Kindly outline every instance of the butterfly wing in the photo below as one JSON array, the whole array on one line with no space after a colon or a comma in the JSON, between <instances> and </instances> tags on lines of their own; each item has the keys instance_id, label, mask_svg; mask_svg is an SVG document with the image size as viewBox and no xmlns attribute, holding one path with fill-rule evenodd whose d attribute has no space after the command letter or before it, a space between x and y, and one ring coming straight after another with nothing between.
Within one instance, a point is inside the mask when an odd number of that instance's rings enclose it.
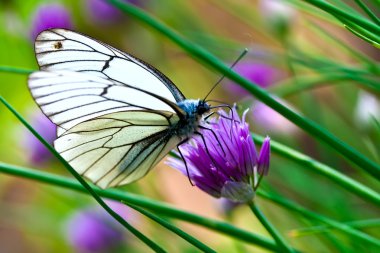
<instances>
[{"instance_id":1,"label":"butterfly wing","mask_svg":"<svg viewBox=\"0 0 380 253\"><path fill-rule=\"evenodd\" d=\"M42 71L31 74L29 78L29 87L33 97L42 110L58 127L58 138L55 142L55 148L78 172L88 178L101 187L106 187L122 185L136 180L142 177L175 146L179 143L180 139L173 131L173 126L185 117L185 112L176 103L185 100L184 96L170 80L155 68L132 56L103 43L83 35L71 31L60 29L53 29L42 32L37 38L35 45L36 57Z\"/></svg>"},{"instance_id":2,"label":"butterfly wing","mask_svg":"<svg viewBox=\"0 0 380 253\"><path fill-rule=\"evenodd\" d=\"M166 76L152 66L130 55L101 42L87 36L71 31L63 29L52 29L44 31L37 36L35 43L35 51L37 60L41 70L51 71L62 70L67 70L84 73L136 87L142 90L154 92L174 103L181 101L185 99L184 95L180 91Z\"/></svg>"},{"instance_id":3,"label":"butterfly wing","mask_svg":"<svg viewBox=\"0 0 380 253\"><path fill-rule=\"evenodd\" d=\"M67 71L61 71L51 72L39 71L30 75L28 84L32 95L41 109L48 118L59 127L58 136L79 123L98 116L118 111L137 110L144 110L167 111L182 115L184 112L175 104L161 97L149 92L143 91L137 88L114 81L96 76L86 74Z\"/></svg>"},{"instance_id":4,"label":"butterfly wing","mask_svg":"<svg viewBox=\"0 0 380 253\"><path fill-rule=\"evenodd\" d=\"M112 113L87 120L76 125L60 136L54 143L56 149L69 163L80 174L84 176L102 188L118 186L132 182L142 177L168 153L173 148L180 142L180 138L172 134L170 127L178 123L179 118L174 113L163 111L158 112L152 111L125 111Z\"/></svg>"}]
</instances>

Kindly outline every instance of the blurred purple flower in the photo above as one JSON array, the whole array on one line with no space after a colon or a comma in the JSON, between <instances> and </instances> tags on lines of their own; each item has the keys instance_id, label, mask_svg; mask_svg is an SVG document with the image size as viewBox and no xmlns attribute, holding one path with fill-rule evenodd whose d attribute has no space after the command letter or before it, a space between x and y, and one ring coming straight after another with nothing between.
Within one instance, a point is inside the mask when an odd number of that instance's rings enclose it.
<instances>
[{"instance_id":1,"label":"blurred purple flower","mask_svg":"<svg viewBox=\"0 0 380 253\"><path fill-rule=\"evenodd\" d=\"M271 108L260 101L256 101L253 106L252 115L254 123L260 126L272 134L294 134L298 130L296 126L291 122L280 114ZM278 98L276 100L281 103L295 111L294 108L282 100Z\"/></svg>"},{"instance_id":2,"label":"blurred purple flower","mask_svg":"<svg viewBox=\"0 0 380 253\"><path fill-rule=\"evenodd\" d=\"M273 67L269 65L261 63L253 62L244 62L237 64L234 70L241 75L251 81L263 88L267 88L278 80L280 76L280 71ZM248 91L236 84L232 82L225 83L225 88L233 92L235 96L239 97L243 97L251 95Z\"/></svg>"},{"instance_id":3,"label":"blurred purple flower","mask_svg":"<svg viewBox=\"0 0 380 253\"><path fill-rule=\"evenodd\" d=\"M26 133L24 145L27 150L29 158L30 163L36 165L40 165L45 162L46 162L53 157L49 150L31 133L28 131ZM46 141L52 145L56 137L56 125L51 122L45 115L38 111L32 115L30 121L32 126Z\"/></svg>"},{"instance_id":4,"label":"blurred purple flower","mask_svg":"<svg viewBox=\"0 0 380 253\"><path fill-rule=\"evenodd\" d=\"M233 110L228 114L223 111L219 112L221 116L217 119L213 119L210 123L206 123L204 126L213 130L216 135L216 138L210 130L201 130L207 144L207 149L201 137L197 136L192 139L192 143L183 144L180 148L187 163L191 181L199 188L205 192L217 198L223 197L236 202L247 202L253 199L259 178L266 172L264 169L260 172L258 168L266 168L269 164L269 145L270 139L267 137L260 152L260 160L257 156L256 149L249 130L249 127L245 120L246 111L241 120L234 107ZM171 166L179 170L185 175L187 175L185 164L181 159L175 158L169 158L168 163ZM259 164L263 161L264 165Z\"/></svg>"},{"instance_id":5,"label":"blurred purple flower","mask_svg":"<svg viewBox=\"0 0 380 253\"><path fill-rule=\"evenodd\" d=\"M288 134L292 134L297 130L296 126L285 118L283 116L261 102L257 101L254 104L252 112L253 117L256 124L264 128L268 131L275 133ZM235 67L236 72L244 77L260 86L262 88L267 88L274 84L275 82L279 80L282 74L279 70L269 65L260 63L250 62L243 62ZM230 82L225 85L231 91L238 97L243 98L251 95L250 93L238 85L232 82ZM278 100L285 104L279 98Z\"/></svg>"},{"instance_id":6,"label":"blurred purple flower","mask_svg":"<svg viewBox=\"0 0 380 253\"><path fill-rule=\"evenodd\" d=\"M39 6L35 12L32 22L31 32L30 30L32 40L34 41L38 34L43 31L50 28L61 28L72 29L73 26L70 14L67 9L63 6L59 4L44 4Z\"/></svg>"},{"instance_id":7,"label":"blurred purple flower","mask_svg":"<svg viewBox=\"0 0 380 253\"><path fill-rule=\"evenodd\" d=\"M102 0L87 0L86 3L86 9L90 16L92 20L92 21L105 24L109 23L108 24L116 22L123 16L121 11L116 7L106 1ZM141 6L143 1L139 0L124 0L124 2L132 4L137 6Z\"/></svg>"},{"instance_id":8,"label":"blurred purple flower","mask_svg":"<svg viewBox=\"0 0 380 253\"><path fill-rule=\"evenodd\" d=\"M126 238L123 227L116 221L104 210L99 207L89 208L80 211L71 216L66 224L65 231L68 242L75 248L76 252L83 253L101 253L112 252L122 247ZM107 201L107 204L117 213L125 219L128 215L129 209L125 206L117 202L112 201Z\"/></svg>"}]
</instances>

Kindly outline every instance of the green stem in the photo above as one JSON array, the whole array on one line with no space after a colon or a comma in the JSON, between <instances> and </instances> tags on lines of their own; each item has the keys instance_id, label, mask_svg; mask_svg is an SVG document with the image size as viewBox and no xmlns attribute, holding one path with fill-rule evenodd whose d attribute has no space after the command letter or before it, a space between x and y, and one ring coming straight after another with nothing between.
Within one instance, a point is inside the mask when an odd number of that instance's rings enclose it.
<instances>
[{"instance_id":1,"label":"green stem","mask_svg":"<svg viewBox=\"0 0 380 253\"><path fill-rule=\"evenodd\" d=\"M271 151L280 155L301 165L301 169L302 168L313 171L325 176L347 190L370 201L380 207L380 194L375 191L343 174L324 164L317 161L306 155L288 147L278 142L271 140ZM265 137L254 134L256 135L252 135L255 142L262 145Z\"/></svg>"},{"instance_id":2,"label":"green stem","mask_svg":"<svg viewBox=\"0 0 380 253\"><path fill-rule=\"evenodd\" d=\"M315 6L329 13L334 16L339 16L350 21L375 34L380 34L380 27L371 22L364 18L358 16L352 15L342 10L337 8L329 3L325 1L317 0L303 0L303 1Z\"/></svg>"},{"instance_id":3,"label":"green stem","mask_svg":"<svg viewBox=\"0 0 380 253\"><path fill-rule=\"evenodd\" d=\"M270 194L260 190L257 191L257 195L264 198L276 203L281 206L298 213L306 217L323 223L335 228L336 229L348 234L360 240L365 243L370 243L379 247L380 247L380 240L377 239L367 234L357 230L353 228L346 224L341 223L311 211L291 201L285 199L281 197Z\"/></svg>"},{"instance_id":4,"label":"green stem","mask_svg":"<svg viewBox=\"0 0 380 253\"><path fill-rule=\"evenodd\" d=\"M152 214L152 213L145 210L135 205L129 204L124 202L124 203L142 214L147 217L153 220L162 226L173 232L196 247L204 252L215 253L217 252L215 251L204 244L200 242L200 241L188 234L176 227L171 224L163 219L162 219L157 216Z\"/></svg>"},{"instance_id":5,"label":"green stem","mask_svg":"<svg viewBox=\"0 0 380 253\"><path fill-rule=\"evenodd\" d=\"M22 123L57 159L64 165L67 169L93 197L110 215L128 230L148 246L155 252L167 252L158 245L152 241L147 237L131 225L119 215L115 212L107 205L87 182L71 167L57 151L36 132L17 111L0 95L0 102L4 104Z\"/></svg>"},{"instance_id":6,"label":"green stem","mask_svg":"<svg viewBox=\"0 0 380 253\"><path fill-rule=\"evenodd\" d=\"M348 30L352 32L353 30L355 35L360 34L361 36L378 45L380 44L380 38L378 34L375 34L365 29L364 29L360 26L359 26L355 23L348 20L347 19L338 17L339 21L340 19L341 21Z\"/></svg>"},{"instance_id":7,"label":"green stem","mask_svg":"<svg viewBox=\"0 0 380 253\"><path fill-rule=\"evenodd\" d=\"M6 72L18 74L31 74L34 70L20 68L16 67L8 66L0 66L0 72Z\"/></svg>"},{"instance_id":8,"label":"green stem","mask_svg":"<svg viewBox=\"0 0 380 253\"><path fill-rule=\"evenodd\" d=\"M274 241L235 227L228 223L206 218L201 216L178 209L166 204L147 198L143 196L114 189L103 190L96 187L91 187L99 196L119 201L123 201L130 204L139 206L161 214L162 215L182 220L193 223L229 236L244 241L248 243L257 245L267 249L276 251L278 249ZM29 179L72 190L83 193L89 193L81 184L74 180L66 177L60 176L45 172L8 164L0 162L0 171L7 174Z\"/></svg>"},{"instance_id":9,"label":"green stem","mask_svg":"<svg viewBox=\"0 0 380 253\"><path fill-rule=\"evenodd\" d=\"M366 171L379 180L380 180L380 166L363 155L356 150L339 139L331 133L314 122L296 113L277 101L268 93L257 85L244 78L224 64L215 56L204 49L186 40L162 23L147 14L143 11L137 8L127 4L120 0L106 0L125 12L128 13L161 33L170 39L196 58L207 64L207 65L220 72L249 91L264 103L278 112L298 126L317 138L325 142L335 149L345 157Z\"/></svg>"},{"instance_id":10,"label":"green stem","mask_svg":"<svg viewBox=\"0 0 380 253\"><path fill-rule=\"evenodd\" d=\"M371 72L373 70L375 74L379 74L380 72L380 67L376 61L363 53L357 50L350 45L347 44L339 38L331 33L327 31L327 30L313 22L310 22L311 26L311 28L315 31L320 35L327 39L332 43L333 43L337 46L340 47L357 59L361 61L366 63L370 68Z\"/></svg>"},{"instance_id":11,"label":"green stem","mask_svg":"<svg viewBox=\"0 0 380 253\"><path fill-rule=\"evenodd\" d=\"M252 201L248 203L248 204L250 208L261 223L272 236L275 241L282 250L281 252L290 252L290 253L294 252L292 249L282 237L281 235L270 222L269 222L261 211L253 201Z\"/></svg>"},{"instance_id":12,"label":"green stem","mask_svg":"<svg viewBox=\"0 0 380 253\"><path fill-rule=\"evenodd\" d=\"M373 36L373 34L367 32L359 27L356 26L352 23L349 24L351 25L345 25L345 28L358 37L369 43L375 47L378 48L380 48L380 40L376 37Z\"/></svg>"},{"instance_id":13,"label":"green stem","mask_svg":"<svg viewBox=\"0 0 380 253\"><path fill-rule=\"evenodd\" d=\"M376 14L371 11L365 3L360 0L355 0L355 1L360 8L374 21L377 25L380 25L380 20L376 15Z\"/></svg>"}]
</instances>

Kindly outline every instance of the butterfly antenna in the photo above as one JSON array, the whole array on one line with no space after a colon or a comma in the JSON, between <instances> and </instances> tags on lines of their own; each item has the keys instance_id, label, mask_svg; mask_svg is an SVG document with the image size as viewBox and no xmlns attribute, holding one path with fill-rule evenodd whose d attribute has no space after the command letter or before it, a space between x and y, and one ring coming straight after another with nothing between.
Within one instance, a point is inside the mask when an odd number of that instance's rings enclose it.
<instances>
[{"instance_id":1,"label":"butterfly antenna","mask_svg":"<svg viewBox=\"0 0 380 253\"><path fill-rule=\"evenodd\" d=\"M248 53L248 49L246 47L243 51L230 67L231 70L232 68ZM211 89L207 94L204 99L205 101L207 98L216 87L225 77L224 73L221 78L215 83Z\"/></svg>"}]
</instances>

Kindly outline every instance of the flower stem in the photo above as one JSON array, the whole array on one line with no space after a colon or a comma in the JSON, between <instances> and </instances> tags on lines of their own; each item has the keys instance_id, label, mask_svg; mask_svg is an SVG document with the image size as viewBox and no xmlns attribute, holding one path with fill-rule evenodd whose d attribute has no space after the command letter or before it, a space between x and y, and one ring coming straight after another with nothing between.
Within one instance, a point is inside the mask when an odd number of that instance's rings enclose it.
<instances>
[{"instance_id":1,"label":"flower stem","mask_svg":"<svg viewBox=\"0 0 380 253\"><path fill-rule=\"evenodd\" d=\"M366 19L361 16L355 15L355 13L353 13L347 12L336 7L327 2L320 0L302 0L304 1L336 17L336 16L344 18L352 22L357 24L367 30L374 33L374 34L378 34L380 31L380 27Z\"/></svg>"},{"instance_id":2,"label":"flower stem","mask_svg":"<svg viewBox=\"0 0 380 253\"><path fill-rule=\"evenodd\" d=\"M341 173L335 169L327 165L317 161L306 155L302 153L288 147L278 142L271 140L271 151L281 156L300 164L303 169L309 170L324 176L338 185L355 194L379 206L380 206L380 194L376 191L361 183ZM256 134L252 136L256 144L262 144L265 138Z\"/></svg>"},{"instance_id":3,"label":"flower stem","mask_svg":"<svg viewBox=\"0 0 380 253\"><path fill-rule=\"evenodd\" d=\"M287 209L297 213L311 220L315 220L316 221L321 222L334 228L345 233L358 240L360 240L364 243L369 243L378 247L380 247L380 240L370 235L356 229L347 224L342 223L335 220L327 217L315 212L309 210L290 200L284 198L280 196L272 194L259 190L256 195L266 199L267 199Z\"/></svg>"},{"instance_id":4,"label":"flower stem","mask_svg":"<svg viewBox=\"0 0 380 253\"><path fill-rule=\"evenodd\" d=\"M141 207L160 214L160 215L189 222L226 235L253 245L256 245L269 250L278 251L278 248L273 240L247 231L236 227L228 223L203 217L171 206L167 204L154 200L148 198L144 196L131 193L124 191L113 189L103 190L97 187L91 186L94 191L102 197L112 199L116 201L122 201L126 203ZM77 181L66 177L55 175L51 173L31 169L4 163L0 161L0 173L16 176L22 178L26 178L51 185L89 194L84 187Z\"/></svg>"},{"instance_id":5,"label":"flower stem","mask_svg":"<svg viewBox=\"0 0 380 253\"><path fill-rule=\"evenodd\" d=\"M278 245L282 250L282 252L295 252L287 243L282 237L281 235L275 228L267 219L261 211L254 202L255 201L252 201L248 203L248 204L250 208L261 223L272 236Z\"/></svg>"},{"instance_id":6,"label":"flower stem","mask_svg":"<svg viewBox=\"0 0 380 253\"><path fill-rule=\"evenodd\" d=\"M135 205L129 204L123 201L121 202L125 204L139 212L145 216L151 219L166 228L179 236L190 243L191 244L196 247L203 252L208 253L216 253L216 251L215 251L192 236L183 231L177 227L173 225L161 218L146 210Z\"/></svg>"},{"instance_id":7,"label":"flower stem","mask_svg":"<svg viewBox=\"0 0 380 253\"><path fill-rule=\"evenodd\" d=\"M35 72L35 70L20 68L21 67L5 66L0 66L0 72L5 72L17 74L31 74L34 70Z\"/></svg>"}]
</instances>

